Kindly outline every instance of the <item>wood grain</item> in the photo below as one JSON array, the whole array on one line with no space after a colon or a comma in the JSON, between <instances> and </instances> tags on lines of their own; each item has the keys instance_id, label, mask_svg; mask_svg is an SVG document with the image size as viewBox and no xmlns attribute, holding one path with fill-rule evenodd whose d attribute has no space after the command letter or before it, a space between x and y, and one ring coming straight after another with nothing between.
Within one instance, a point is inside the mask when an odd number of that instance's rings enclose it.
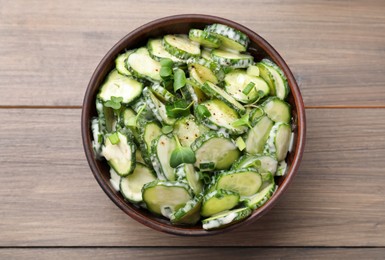
<instances>
[{"instance_id":1,"label":"wood grain","mask_svg":"<svg viewBox=\"0 0 385 260\"><path fill-rule=\"evenodd\" d=\"M152 230L132 220L117 208L105 195L92 176L83 153L80 135L80 109L0 109L0 116L3 123L0 129L0 163L1 167L0 182L0 246L175 246L385 246L385 192L383 188L385 184L385 127L384 109L337 109L307 110L308 126L307 146L300 171L286 195L271 212L253 224L233 232L212 237L187 238L163 234Z\"/></svg>"},{"instance_id":2,"label":"wood grain","mask_svg":"<svg viewBox=\"0 0 385 260\"><path fill-rule=\"evenodd\" d=\"M24 0L12 1L0 0L0 105L7 106L27 105L32 106L77 106L81 105L84 92L93 71L103 56L116 42L133 29L154 19L174 14L189 13L212 14L234 20L254 30L270 42L285 58L296 77L303 93L305 104L314 106L329 105L360 105L381 106L385 105L385 2L380 0L358 1L299 1L231 1L227 0L213 1L194 0L182 1L108 1L96 0L91 2L71 0L65 1L52 1Z\"/></svg>"},{"instance_id":3,"label":"wood grain","mask_svg":"<svg viewBox=\"0 0 385 260\"><path fill-rule=\"evenodd\" d=\"M385 252L385 248L366 248L362 249L358 248L341 248L337 249L331 248L220 248L201 249L183 248L178 249L174 248L109 248L83 249L54 249L48 248L42 249L38 248L36 249L0 249L0 258L7 259L31 259L31 255L36 259L46 260L47 259L91 259L95 260L122 259L167 259L171 260L176 259L193 259L208 258L213 260L234 259L338 259L342 260L361 259L383 259Z\"/></svg>"}]
</instances>

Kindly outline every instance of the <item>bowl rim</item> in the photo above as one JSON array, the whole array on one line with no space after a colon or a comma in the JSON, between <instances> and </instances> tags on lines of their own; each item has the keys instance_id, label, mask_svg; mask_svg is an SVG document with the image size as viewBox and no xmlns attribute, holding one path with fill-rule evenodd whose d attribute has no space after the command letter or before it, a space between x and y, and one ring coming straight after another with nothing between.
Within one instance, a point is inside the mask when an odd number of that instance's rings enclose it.
<instances>
[{"instance_id":1,"label":"bowl rim","mask_svg":"<svg viewBox=\"0 0 385 260\"><path fill-rule=\"evenodd\" d=\"M277 51L263 38L253 31L242 25L230 20L220 17L202 14L180 14L165 17L154 20L139 27L127 34L114 45L105 55L99 63L91 77L84 96L81 118L81 130L83 146L88 163L95 178L103 190L112 201L123 211L133 219L155 230L175 235L192 236L197 236L212 235L229 231L242 226L252 223L261 217L273 207L282 196L292 181L298 170L304 150L306 135L306 120L304 104L298 85L291 71L286 63ZM91 106L94 102L92 93L96 87L96 83L100 81L101 73L106 65L108 60L112 55L116 55L118 49L120 53L124 48L124 44L132 38L139 37L143 34L143 31L150 31L153 27L186 22L185 19L199 23L222 23L232 27L244 33L261 48L266 52L272 61L278 65L283 71L287 78L291 94L294 99L294 103L297 111L297 140L292 163L286 174L287 174L283 181L272 197L261 207L257 209L246 219L227 227L220 229L207 231L203 229L188 229L181 226L173 226L165 224L154 219L149 219L138 213L133 205L128 205L128 203L122 199L106 184L97 167L92 149L90 127L90 114Z\"/></svg>"}]
</instances>

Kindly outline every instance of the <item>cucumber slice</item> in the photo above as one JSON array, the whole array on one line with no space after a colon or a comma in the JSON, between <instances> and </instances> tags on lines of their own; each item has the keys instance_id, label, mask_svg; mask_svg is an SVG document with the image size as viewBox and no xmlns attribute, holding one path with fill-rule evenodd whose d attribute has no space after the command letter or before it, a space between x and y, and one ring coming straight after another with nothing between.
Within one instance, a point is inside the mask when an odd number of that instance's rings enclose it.
<instances>
[{"instance_id":1,"label":"cucumber slice","mask_svg":"<svg viewBox=\"0 0 385 260\"><path fill-rule=\"evenodd\" d=\"M141 118L148 120L155 120L156 118L154 114L150 108L146 103L144 96L141 96L135 101L131 104L131 108L137 113L141 110L142 110L141 114ZM145 106L144 108L143 110L143 106Z\"/></svg>"},{"instance_id":2,"label":"cucumber slice","mask_svg":"<svg viewBox=\"0 0 385 260\"><path fill-rule=\"evenodd\" d=\"M126 51L126 52L119 55L118 56L115 60L115 62L116 70L121 74L127 76L131 76L131 74L129 70L127 69L126 64L127 59L130 54L134 52L134 50L128 50L130 51Z\"/></svg>"},{"instance_id":3,"label":"cucumber slice","mask_svg":"<svg viewBox=\"0 0 385 260\"><path fill-rule=\"evenodd\" d=\"M197 195L201 193L203 189L203 184L198 173L199 172L196 172L193 165L191 164L180 164L175 170L175 171L178 181L187 181L187 182L193 191L195 195Z\"/></svg>"},{"instance_id":4,"label":"cucumber slice","mask_svg":"<svg viewBox=\"0 0 385 260\"><path fill-rule=\"evenodd\" d=\"M164 216L170 218L172 213L185 205L188 201L192 199L192 195L186 183L176 182L155 180L155 181L145 184L142 190L142 194L143 200L149 210L155 214Z\"/></svg>"},{"instance_id":5,"label":"cucumber slice","mask_svg":"<svg viewBox=\"0 0 385 260\"><path fill-rule=\"evenodd\" d=\"M170 219L172 224L179 225L195 225L200 219L200 212L202 201L203 196L198 196L193 199L187 202L184 206L172 213Z\"/></svg>"},{"instance_id":6,"label":"cucumber slice","mask_svg":"<svg viewBox=\"0 0 385 260\"><path fill-rule=\"evenodd\" d=\"M136 77L152 81L162 81L159 73L161 66L159 62L150 57L148 50L144 47L140 47L142 48L137 49L134 53L130 54L127 59L127 66L131 73Z\"/></svg>"},{"instance_id":7,"label":"cucumber slice","mask_svg":"<svg viewBox=\"0 0 385 260\"><path fill-rule=\"evenodd\" d=\"M246 207L243 208L235 209L230 211L224 212L203 220L202 221L203 226L202 224L203 229L208 230L223 228L229 226L247 218L247 217L251 215L252 211L250 208Z\"/></svg>"},{"instance_id":8,"label":"cucumber slice","mask_svg":"<svg viewBox=\"0 0 385 260\"><path fill-rule=\"evenodd\" d=\"M187 82L185 87L181 89L183 95L186 100L190 101L194 101L194 106L196 106L201 103L208 99L207 98L206 96L199 87L198 85L194 84L195 83L190 81L192 80L190 78Z\"/></svg>"},{"instance_id":9,"label":"cucumber slice","mask_svg":"<svg viewBox=\"0 0 385 260\"><path fill-rule=\"evenodd\" d=\"M209 32L197 29L190 29L189 34L189 39L198 43L203 46L210 48L218 48L221 44L221 40L217 37Z\"/></svg>"},{"instance_id":10,"label":"cucumber slice","mask_svg":"<svg viewBox=\"0 0 385 260\"><path fill-rule=\"evenodd\" d=\"M142 189L144 185L157 179L156 178L151 170L143 164L137 162L135 169L132 174L129 175L120 179L120 190L124 198L134 203L138 203L142 201Z\"/></svg>"},{"instance_id":11,"label":"cucumber slice","mask_svg":"<svg viewBox=\"0 0 385 260\"><path fill-rule=\"evenodd\" d=\"M131 77L125 76L118 73L117 70L113 70L108 76L106 80L101 87L98 97L104 102L111 100L111 97L121 97L124 104L129 104L141 95L142 90L143 86L142 84Z\"/></svg>"},{"instance_id":12,"label":"cucumber slice","mask_svg":"<svg viewBox=\"0 0 385 260\"><path fill-rule=\"evenodd\" d=\"M134 137L136 142L139 142L139 134L137 130L137 127L135 126L130 125L129 122L130 119L136 116L136 114L134 110L130 108L124 108L122 109L121 110L120 117L120 121L119 123L121 127L130 129Z\"/></svg>"},{"instance_id":13,"label":"cucumber slice","mask_svg":"<svg viewBox=\"0 0 385 260\"><path fill-rule=\"evenodd\" d=\"M209 64L205 64L203 65L196 62L195 63L191 63L189 66L189 71L191 71L191 69L195 69L196 76L194 78L195 80L197 76L201 80L197 82L202 82L209 81L213 83L213 84L217 84L219 82L217 77L213 71L209 68Z\"/></svg>"},{"instance_id":14,"label":"cucumber slice","mask_svg":"<svg viewBox=\"0 0 385 260\"><path fill-rule=\"evenodd\" d=\"M198 120L204 124L204 125L213 130L225 130L225 132L229 132L232 134L241 134L247 131L247 126L238 126L236 127L232 125L234 121L238 120L239 118L238 114L230 107L224 102L220 100L216 99L211 99L200 104L203 106L205 106L211 115L208 117L204 117L195 110L195 114Z\"/></svg>"},{"instance_id":15,"label":"cucumber slice","mask_svg":"<svg viewBox=\"0 0 385 260\"><path fill-rule=\"evenodd\" d=\"M271 130L267 141L264 150L264 154L270 154L276 157L278 161L280 161L284 160L289 149L290 140L291 136L291 128L289 124L284 123L280 122L281 123L276 123Z\"/></svg>"},{"instance_id":16,"label":"cucumber slice","mask_svg":"<svg viewBox=\"0 0 385 260\"><path fill-rule=\"evenodd\" d=\"M260 191L254 195L248 198L244 201L244 204L248 207L254 210L255 209L259 208L267 202L271 197L274 193L276 189L276 187L275 183L271 183L271 184L267 186Z\"/></svg>"},{"instance_id":17,"label":"cucumber slice","mask_svg":"<svg viewBox=\"0 0 385 260\"><path fill-rule=\"evenodd\" d=\"M289 89L286 76L285 76L283 72L276 64L269 60L265 59L264 58L261 62L261 63L266 66L266 67L274 78L275 90L275 95L279 98L283 100L287 97L289 93Z\"/></svg>"},{"instance_id":18,"label":"cucumber slice","mask_svg":"<svg viewBox=\"0 0 385 260\"><path fill-rule=\"evenodd\" d=\"M108 139L109 135L106 136L104 144L102 150L102 154L106 159L108 163L115 171L119 175L124 177L132 173L135 167L135 153L136 149L133 141L133 137L127 130L123 132L123 131L116 132L120 141L116 144L112 144L109 138Z\"/></svg>"},{"instance_id":19,"label":"cucumber slice","mask_svg":"<svg viewBox=\"0 0 385 260\"><path fill-rule=\"evenodd\" d=\"M114 114L114 110L112 108L104 106L103 102L98 98L96 100L96 108L99 119L99 128L102 133L110 133L115 131L116 129L117 121Z\"/></svg>"},{"instance_id":20,"label":"cucumber slice","mask_svg":"<svg viewBox=\"0 0 385 260\"><path fill-rule=\"evenodd\" d=\"M216 169L221 170L228 169L234 161L235 162L239 157L240 153L237 147L232 140L219 133L211 131L202 135L194 141L191 145L191 149L195 152L196 160L195 166L200 168L202 163L214 163Z\"/></svg>"},{"instance_id":21,"label":"cucumber slice","mask_svg":"<svg viewBox=\"0 0 385 260\"><path fill-rule=\"evenodd\" d=\"M251 76L259 77L260 76L260 72L258 67L255 65L250 65L247 69L246 73Z\"/></svg>"},{"instance_id":22,"label":"cucumber slice","mask_svg":"<svg viewBox=\"0 0 385 260\"><path fill-rule=\"evenodd\" d=\"M158 178L162 180L166 179L173 182L176 178L174 170L170 165L170 158L173 151L177 146L176 142L173 135L165 135L163 134L153 141L151 147L151 158L153 166L157 174Z\"/></svg>"},{"instance_id":23,"label":"cucumber slice","mask_svg":"<svg viewBox=\"0 0 385 260\"><path fill-rule=\"evenodd\" d=\"M162 59L167 58L171 59L174 63L179 64L185 63L184 62L184 61L172 55L168 52L165 49L163 45L163 40L161 39L150 39L147 44L147 46L150 56L154 59L158 61L159 61Z\"/></svg>"},{"instance_id":24,"label":"cucumber slice","mask_svg":"<svg viewBox=\"0 0 385 260\"><path fill-rule=\"evenodd\" d=\"M259 120L264 114L265 116L265 114L262 108L260 107L256 107L251 111L250 112L250 116L249 114L250 122L253 124L255 124L257 120Z\"/></svg>"},{"instance_id":25,"label":"cucumber slice","mask_svg":"<svg viewBox=\"0 0 385 260\"><path fill-rule=\"evenodd\" d=\"M249 168L247 169L242 169L225 172L221 173L218 177L216 183L216 187L215 185L216 190L225 189L223 190L228 190L239 193L240 196L250 196L258 192L262 184L262 177L255 169Z\"/></svg>"},{"instance_id":26,"label":"cucumber slice","mask_svg":"<svg viewBox=\"0 0 385 260\"><path fill-rule=\"evenodd\" d=\"M279 162L277 170L275 174L275 176L284 176L286 174L287 168L287 163L284 161L280 161L282 162Z\"/></svg>"},{"instance_id":27,"label":"cucumber slice","mask_svg":"<svg viewBox=\"0 0 385 260\"><path fill-rule=\"evenodd\" d=\"M230 191L224 190L216 190L204 196L204 197L201 210L201 215L204 217L208 217L226 210L229 210L233 208L238 204L240 199L240 195L238 193Z\"/></svg>"},{"instance_id":28,"label":"cucumber slice","mask_svg":"<svg viewBox=\"0 0 385 260\"><path fill-rule=\"evenodd\" d=\"M212 59L220 65L223 66L228 66L232 68L246 68L254 62L253 56L252 56L248 54L244 54L236 53L224 50L217 49L212 51L211 56L212 54Z\"/></svg>"},{"instance_id":29,"label":"cucumber slice","mask_svg":"<svg viewBox=\"0 0 385 260\"><path fill-rule=\"evenodd\" d=\"M277 167L278 163L276 159L273 157L269 155L255 155L257 156L247 154L247 155L242 156L237 162L233 164L232 169L237 169L252 168L258 171L259 173L270 172L273 174L277 171Z\"/></svg>"},{"instance_id":30,"label":"cucumber slice","mask_svg":"<svg viewBox=\"0 0 385 260\"><path fill-rule=\"evenodd\" d=\"M269 97L261 106L262 108L270 119L271 119L275 122L277 122L290 123L291 119L291 109L290 104L287 103L276 97Z\"/></svg>"},{"instance_id":31,"label":"cucumber slice","mask_svg":"<svg viewBox=\"0 0 385 260\"><path fill-rule=\"evenodd\" d=\"M246 152L252 154L260 154L263 152L264 146L269 136L270 131L273 126L273 121L268 118L267 116L262 116L249 131L246 135L245 138L246 148Z\"/></svg>"},{"instance_id":32,"label":"cucumber slice","mask_svg":"<svg viewBox=\"0 0 385 260\"><path fill-rule=\"evenodd\" d=\"M201 52L201 57L207 61L213 61L212 58L211 53L212 49L208 48L204 48Z\"/></svg>"},{"instance_id":33,"label":"cucumber slice","mask_svg":"<svg viewBox=\"0 0 385 260\"><path fill-rule=\"evenodd\" d=\"M190 147L190 145L194 142L196 138L200 136L204 133L209 131L209 129L203 125L197 123L197 122L194 116L190 115L186 117L183 117L177 120L174 125L174 131L173 131L177 136L182 146Z\"/></svg>"},{"instance_id":34,"label":"cucumber slice","mask_svg":"<svg viewBox=\"0 0 385 260\"><path fill-rule=\"evenodd\" d=\"M99 122L98 118L94 117L96 118L92 118L91 125L92 134L93 138L92 145L95 155L96 158L100 158L102 149L103 139L103 135L100 130Z\"/></svg>"},{"instance_id":35,"label":"cucumber slice","mask_svg":"<svg viewBox=\"0 0 385 260\"><path fill-rule=\"evenodd\" d=\"M221 47L227 48L242 52L246 50L250 41L247 35L241 32L240 31L230 27L222 24L213 24L206 27L204 31L210 32L217 36L221 41L222 43Z\"/></svg>"},{"instance_id":36,"label":"cucumber slice","mask_svg":"<svg viewBox=\"0 0 385 260\"><path fill-rule=\"evenodd\" d=\"M137 163L141 163L147 166L145 161L144 160L140 151L140 150L137 149L135 154L136 160Z\"/></svg>"},{"instance_id":37,"label":"cucumber slice","mask_svg":"<svg viewBox=\"0 0 385 260\"><path fill-rule=\"evenodd\" d=\"M163 39L163 45L166 51L168 52L172 55L184 60L190 58L199 57L201 53L200 48L198 43L190 41L187 35L166 35Z\"/></svg>"},{"instance_id":38,"label":"cucumber slice","mask_svg":"<svg viewBox=\"0 0 385 260\"><path fill-rule=\"evenodd\" d=\"M145 121L141 121L139 125L139 129L140 133L139 140L140 148L143 158L144 159L146 163L151 165L151 149L152 141L158 138L162 133L161 128L157 122Z\"/></svg>"},{"instance_id":39,"label":"cucumber slice","mask_svg":"<svg viewBox=\"0 0 385 260\"><path fill-rule=\"evenodd\" d=\"M256 65L258 68L260 76L261 77L264 79L269 86L270 90L270 95L274 96L276 95L275 82L274 76L272 74L266 65L260 62L261 63L257 63Z\"/></svg>"},{"instance_id":40,"label":"cucumber slice","mask_svg":"<svg viewBox=\"0 0 385 260\"><path fill-rule=\"evenodd\" d=\"M164 103L167 102L174 101L175 99L175 95L170 92L159 84L157 83L156 83L149 87L153 93L160 101Z\"/></svg>"},{"instance_id":41,"label":"cucumber slice","mask_svg":"<svg viewBox=\"0 0 385 260\"><path fill-rule=\"evenodd\" d=\"M254 102L259 98L265 96L269 94L270 89L266 82L262 78L248 75L245 70L235 70L225 75L225 89L227 93L228 93L238 101L249 104ZM252 88L246 95L244 92L245 88L250 84L254 84Z\"/></svg>"},{"instance_id":42,"label":"cucumber slice","mask_svg":"<svg viewBox=\"0 0 385 260\"><path fill-rule=\"evenodd\" d=\"M234 109L240 114L244 114L246 110L245 109L242 104L241 104L225 91L214 84L210 82L206 81L203 85L202 88L203 92L205 92L208 96L212 96L216 98L221 100Z\"/></svg>"},{"instance_id":43,"label":"cucumber slice","mask_svg":"<svg viewBox=\"0 0 385 260\"><path fill-rule=\"evenodd\" d=\"M176 120L175 118L171 118L167 116L166 109L165 105L147 88L146 87L143 91L143 95L145 99L147 105L158 120L164 123L169 125L173 125L174 124Z\"/></svg>"}]
</instances>

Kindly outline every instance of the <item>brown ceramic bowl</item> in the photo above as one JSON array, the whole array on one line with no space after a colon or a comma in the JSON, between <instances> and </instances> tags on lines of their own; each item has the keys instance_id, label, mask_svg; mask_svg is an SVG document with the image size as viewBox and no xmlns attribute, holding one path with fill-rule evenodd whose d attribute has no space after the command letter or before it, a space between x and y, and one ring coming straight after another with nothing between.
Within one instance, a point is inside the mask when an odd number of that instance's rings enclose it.
<instances>
[{"instance_id":1,"label":"brown ceramic bowl","mask_svg":"<svg viewBox=\"0 0 385 260\"><path fill-rule=\"evenodd\" d=\"M269 43L256 33L249 29L239 24L229 20L213 16L193 14L187 14L167 17L156 20L144 25L129 33L114 46L104 57L93 74L85 94L82 113L82 119L81 123L83 144L88 162L93 173L97 181L104 191L115 204L131 217L141 223L156 230L173 234L190 236L211 235L231 230L247 224L251 224L271 209L278 199L283 196L285 192L297 171L303 154L305 141L305 114L303 101L298 86L292 73L285 62L274 48ZM288 100L292 108L293 121L295 137L294 138L294 149L287 157L288 169L286 175L277 179L278 189L271 199L264 205L260 208L254 211L251 216L243 221L223 229L208 231L203 230L200 223L195 226L190 227L176 226L171 225L169 221L155 216L146 210L136 207L132 204L125 201L120 193L115 191L112 187L109 180L109 168L105 161L96 160L92 148L92 137L90 123L92 117L97 115L95 108L95 99L98 92L99 88L105 77L114 66L114 61L117 55L126 49L130 49L145 45L148 39L152 37L158 37L166 34L187 33L192 28L204 28L207 24L220 23L237 29L248 35L251 41L248 51L254 56L257 61L263 58L268 58L275 62L284 72L287 77L289 86L291 91Z\"/></svg>"}]
</instances>

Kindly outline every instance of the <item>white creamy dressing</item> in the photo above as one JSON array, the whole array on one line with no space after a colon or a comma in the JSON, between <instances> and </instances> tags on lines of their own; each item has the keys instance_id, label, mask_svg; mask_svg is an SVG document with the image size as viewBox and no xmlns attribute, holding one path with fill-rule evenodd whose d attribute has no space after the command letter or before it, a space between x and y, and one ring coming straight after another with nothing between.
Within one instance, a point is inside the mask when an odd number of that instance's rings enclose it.
<instances>
[{"instance_id":1,"label":"white creamy dressing","mask_svg":"<svg viewBox=\"0 0 385 260\"><path fill-rule=\"evenodd\" d=\"M92 122L91 127L93 135L93 139L92 144L93 147L97 157L100 155L101 145L101 143L99 143L99 137L101 133L100 132L99 126L99 122L97 119L93 119Z\"/></svg>"},{"instance_id":2,"label":"white creamy dressing","mask_svg":"<svg viewBox=\"0 0 385 260\"><path fill-rule=\"evenodd\" d=\"M117 191L121 190L120 189L120 179L121 177L115 172L113 168L110 168L110 182L113 188Z\"/></svg>"}]
</instances>

